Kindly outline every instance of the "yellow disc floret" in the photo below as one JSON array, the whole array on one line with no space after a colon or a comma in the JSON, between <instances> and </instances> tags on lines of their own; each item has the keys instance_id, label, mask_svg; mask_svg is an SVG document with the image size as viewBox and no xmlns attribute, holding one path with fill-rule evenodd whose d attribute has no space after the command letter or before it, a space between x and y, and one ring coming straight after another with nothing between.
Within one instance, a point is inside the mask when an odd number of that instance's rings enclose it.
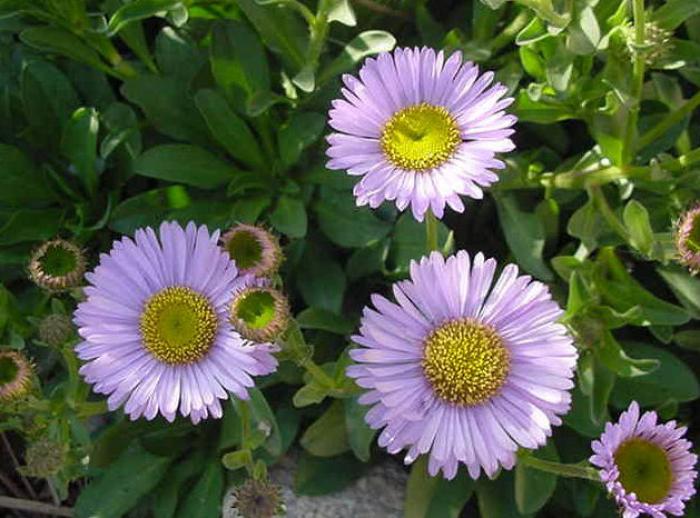
<instances>
[{"instance_id":1,"label":"yellow disc floret","mask_svg":"<svg viewBox=\"0 0 700 518\"><path fill-rule=\"evenodd\" d=\"M458 124L445 107L422 103L404 108L393 115L384 126L380 140L382 150L389 161L396 166L406 170L421 171L437 167L452 157L461 140Z\"/></svg>"},{"instance_id":2,"label":"yellow disc floret","mask_svg":"<svg viewBox=\"0 0 700 518\"><path fill-rule=\"evenodd\" d=\"M498 392L505 382L510 366L510 357L509 352L501 338L492 327L480 323L472 319L458 319L444 323L430 334L425 341L422 365L425 374L438 396L444 400L457 405L470 406L477 405L489 399Z\"/></svg>"},{"instance_id":3,"label":"yellow disc floret","mask_svg":"<svg viewBox=\"0 0 700 518\"><path fill-rule=\"evenodd\" d=\"M184 364L196 362L206 354L212 345L218 328L218 316L212 305L205 296L188 287L176 286L164 289L152 296L144 306L140 322L140 328L145 348L157 359L168 364Z\"/></svg>"}]
</instances>

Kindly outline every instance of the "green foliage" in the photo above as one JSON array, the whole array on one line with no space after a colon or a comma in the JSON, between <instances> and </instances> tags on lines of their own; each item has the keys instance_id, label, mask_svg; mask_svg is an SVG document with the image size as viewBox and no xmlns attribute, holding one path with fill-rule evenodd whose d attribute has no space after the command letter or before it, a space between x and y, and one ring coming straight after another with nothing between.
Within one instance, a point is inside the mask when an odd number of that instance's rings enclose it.
<instances>
[{"instance_id":1,"label":"green foliage","mask_svg":"<svg viewBox=\"0 0 700 518\"><path fill-rule=\"evenodd\" d=\"M376 209L357 205L352 190L358 178L326 169L328 111L343 85L342 74L356 73L363 60L399 46L425 45L461 53L504 83L515 101L507 110L517 116L516 151L498 156L506 166L481 201L465 198L465 214L449 211L437 227L438 248L445 254L464 249L518 265L522 272L548 285L580 352L571 409L544 448L518 457L576 464L590 456L589 442L633 400L697 431L700 280L676 261L674 222L700 195L700 93L700 3L686 0L646 1L645 20L669 32L669 43L632 42L634 17L627 1L443 0L353 2L349 0L110 0L104 1L0 0L0 343L34 358L38 367L36 405L29 414L1 416L0 430L14 431L28 443L47 433L67 446L67 463L51 481L62 500L74 503L76 517L152 516L168 518L219 517L223 491L250 475L261 477L291 449L299 459L294 482L298 494L323 495L351 485L373 463L387 461L365 419L368 407L357 402L361 390L345 375L352 338L371 293L389 294L391 283L407 278L411 262L426 255L425 225L387 203ZM37 321L52 313L71 314L82 293L44 294L27 281L26 268L32 249L58 235L85 248L91 269L114 240L165 220L194 221L224 231L236 222L260 223L280 236L286 259L274 284L288 295L295 318L281 343L277 373L257 380L248 400L226 404L223 418L194 425L183 419L128 422L117 412L106 413L102 396L93 395L78 373L80 363L70 345L54 350L39 341ZM490 479L472 480L462 467L453 481L428 476L425 455L410 468L405 505L406 517L612 516L602 485L540 471L524 461Z\"/></svg>"}]
</instances>

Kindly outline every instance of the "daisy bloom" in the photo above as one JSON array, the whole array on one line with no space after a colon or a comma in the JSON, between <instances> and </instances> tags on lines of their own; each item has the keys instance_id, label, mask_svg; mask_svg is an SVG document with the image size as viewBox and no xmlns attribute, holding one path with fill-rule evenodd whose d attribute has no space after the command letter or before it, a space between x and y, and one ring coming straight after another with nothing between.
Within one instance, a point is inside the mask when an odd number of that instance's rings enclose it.
<instances>
[{"instance_id":1,"label":"daisy bloom","mask_svg":"<svg viewBox=\"0 0 700 518\"><path fill-rule=\"evenodd\" d=\"M328 136L328 169L341 170L362 177L353 190L359 204L376 208L385 200L394 200L398 209L403 210L410 206L415 219L422 221L427 210L431 210L439 219L443 216L445 203L458 212L465 210L460 194L477 199L483 198L482 189L497 181L499 177L491 170L504 168L504 163L495 158L495 153L511 151L515 147L510 138L516 118L503 111L513 102L513 98L503 98L508 88L500 84L491 85L494 74L489 72L479 75L478 67L470 62L463 62L461 53L455 52L448 57L429 48L401 48L366 60L359 73L359 78L344 74L343 98L333 101L328 123L336 132Z\"/></svg>"},{"instance_id":2,"label":"daisy bloom","mask_svg":"<svg viewBox=\"0 0 700 518\"><path fill-rule=\"evenodd\" d=\"M226 252L217 245L219 233L210 234L205 226L198 227L190 221L185 230L175 222L163 222L158 234L151 228L137 230L133 240L127 237L115 242L110 253L102 255L97 269L85 276L91 285L84 290L88 298L77 307L74 320L83 341L76 346L78 357L87 362L79 371L98 393L109 394L108 405L111 411L124 404L124 411L133 419L143 416L151 420L159 413L171 422L178 412L196 423L210 415L219 418L222 414L221 399L226 399L229 391L242 399L248 399L247 388L254 385L251 376L267 374L275 370L277 363L270 345L255 346L243 340L229 323L228 310L235 288L240 282L237 269Z\"/></svg>"},{"instance_id":3,"label":"daisy bloom","mask_svg":"<svg viewBox=\"0 0 700 518\"><path fill-rule=\"evenodd\" d=\"M621 507L623 518L635 518L643 514L658 518L664 518L667 513L676 516L683 516L685 503L695 494L694 483L697 473L695 469L698 456L690 452L692 444L684 438L687 429L676 425L675 421L657 425L657 414L651 410L640 416L639 404L634 400L626 412L622 413L617 423L607 423L603 435L592 443L593 454L589 461L600 469L600 476L607 489Z\"/></svg>"},{"instance_id":4,"label":"daisy bloom","mask_svg":"<svg viewBox=\"0 0 700 518\"><path fill-rule=\"evenodd\" d=\"M700 203L693 208L682 215L677 225L675 236L675 240L680 262L687 266L694 275L700 270Z\"/></svg>"},{"instance_id":5,"label":"daisy bloom","mask_svg":"<svg viewBox=\"0 0 700 518\"><path fill-rule=\"evenodd\" d=\"M33 369L31 363L20 353L16 351L6 350L0 351L0 403L12 401L25 395L29 392L31 385Z\"/></svg>"},{"instance_id":6,"label":"daisy bloom","mask_svg":"<svg viewBox=\"0 0 700 518\"><path fill-rule=\"evenodd\" d=\"M222 236L223 246L234 261L241 274L249 274L261 277L270 277L276 273L283 259L283 255L277 237L263 227L245 224L237 224Z\"/></svg>"},{"instance_id":7,"label":"daisy bloom","mask_svg":"<svg viewBox=\"0 0 700 518\"><path fill-rule=\"evenodd\" d=\"M359 364L348 367L347 374L368 391L360 397L360 403L372 405L365 418L373 429L383 428L377 442L391 453L406 449L405 463L411 463L421 454L429 454L428 471L434 477L440 469L448 480L456 475L460 463L465 464L472 478L477 478L482 468L490 478L502 467L513 468L518 447L536 448L544 444L551 433L551 426L561 424L560 415L568 411L577 352L564 326L556 321L563 313L544 284L519 275L517 266L508 264L496 279L496 261L477 254L472 260L466 252L461 251L445 260L437 251L410 266L410 279L393 285L394 303L376 293L371 299L375 309L365 308L359 332L352 340L362 347L351 350L350 355Z\"/></svg>"},{"instance_id":8,"label":"daisy bloom","mask_svg":"<svg viewBox=\"0 0 700 518\"><path fill-rule=\"evenodd\" d=\"M82 282L86 267L86 261L82 250L71 242L61 239L54 239L44 243L35 250L31 257L28 269L31 280L40 287L46 290L54 292L64 291L78 286Z\"/></svg>"}]
</instances>

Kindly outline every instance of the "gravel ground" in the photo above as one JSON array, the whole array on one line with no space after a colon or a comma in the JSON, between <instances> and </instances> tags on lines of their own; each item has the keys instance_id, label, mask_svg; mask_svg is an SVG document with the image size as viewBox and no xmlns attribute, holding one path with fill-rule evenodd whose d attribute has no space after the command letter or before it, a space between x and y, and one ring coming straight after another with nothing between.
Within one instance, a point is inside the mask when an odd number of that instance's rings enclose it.
<instances>
[{"instance_id":1,"label":"gravel ground","mask_svg":"<svg viewBox=\"0 0 700 518\"><path fill-rule=\"evenodd\" d=\"M294 458L287 457L270 472L271 478L283 487L283 492L289 518L401 518L402 514L407 474L398 463L388 460L379 465L373 467L362 477L340 492L321 496L296 496L292 490L295 464Z\"/></svg>"}]
</instances>

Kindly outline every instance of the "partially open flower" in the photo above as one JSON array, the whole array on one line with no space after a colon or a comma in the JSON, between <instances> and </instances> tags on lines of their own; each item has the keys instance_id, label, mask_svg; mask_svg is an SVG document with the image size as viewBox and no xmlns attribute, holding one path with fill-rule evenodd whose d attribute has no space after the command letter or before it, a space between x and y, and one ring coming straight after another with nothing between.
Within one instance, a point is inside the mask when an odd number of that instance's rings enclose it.
<instances>
[{"instance_id":1,"label":"partially open flower","mask_svg":"<svg viewBox=\"0 0 700 518\"><path fill-rule=\"evenodd\" d=\"M653 410L640 415L639 405L634 400L628 409L622 413L617 423L607 423L604 434L592 443L593 455L590 459L591 463L600 468L600 476L608 491L620 506L623 518L635 518L642 514L662 518L668 513L678 517L683 515L686 501L695 494L694 482L697 476L696 466L697 456L691 452L692 444L684 438L687 429L676 425L674 421L663 424L657 424L657 415Z\"/></svg>"},{"instance_id":2,"label":"partially open flower","mask_svg":"<svg viewBox=\"0 0 700 518\"><path fill-rule=\"evenodd\" d=\"M250 274L260 277L270 277L277 271L282 261L283 256L277 237L262 227L239 223L222 236L222 244L234 261L241 274Z\"/></svg>"},{"instance_id":3,"label":"partially open flower","mask_svg":"<svg viewBox=\"0 0 700 518\"><path fill-rule=\"evenodd\" d=\"M266 480L247 479L243 484L232 489L224 500L223 518L273 518L285 516L285 508L281 493L281 487Z\"/></svg>"},{"instance_id":4,"label":"partially open flower","mask_svg":"<svg viewBox=\"0 0 700 518\"><path fill-rule=\"evenodd\" d=\"M70 318L66 315L54 313L43 318L39 324L39 337L42 342L54 347L59 347L67 341L73 333L74 327Z\"/></svg>"},{"instance_id":5,"label":"partially open flower","mask_svg":"<svg viewBox=\"0 0 700 518\"><path fill-rule=\"evenodd\" d=\"M257 343L266 343L273 342L287 329L290 318L290 310L288 302L284 295L276 289L257 283L242 288L233 297L230 314L231 323L242 337Z\"/></svg>"},{"instance_id":6,"label":"partially open flower","mask_svg":"<svg viewBox=\"0 0 700 518\"><path fill-rule=\"evenodd\" d=\"M27 394L31 386L32 368L31 363L20 353L15 351L5 350L0 352L0 402L7 402L23 396Z\"/></svg>"},{"instance_id":7,"label":"partially open flower","mask_svg":"<svg viewBox=\"0 0 700 518\"><path fill-rule=\"evenodd\" d=\"M86 263L83 252L73 243L60 239L54 239L43 244L33 253L29 265L29 274L33 282L40 287L50 291L63 291L77 286L81 283L86 267Z\"/></svg>"},{"instance_id":8,"label":"partially open flower","mask_svg":"<svg viewBox=\"0 0 700 518\"><path fill-rule=\"evenodd\" d=\"M675 240L680 262L686 265L694 275L700 271L700 203L693 208L682 215L679 221L676 229Z\"/></svg>"}]
</instances>

